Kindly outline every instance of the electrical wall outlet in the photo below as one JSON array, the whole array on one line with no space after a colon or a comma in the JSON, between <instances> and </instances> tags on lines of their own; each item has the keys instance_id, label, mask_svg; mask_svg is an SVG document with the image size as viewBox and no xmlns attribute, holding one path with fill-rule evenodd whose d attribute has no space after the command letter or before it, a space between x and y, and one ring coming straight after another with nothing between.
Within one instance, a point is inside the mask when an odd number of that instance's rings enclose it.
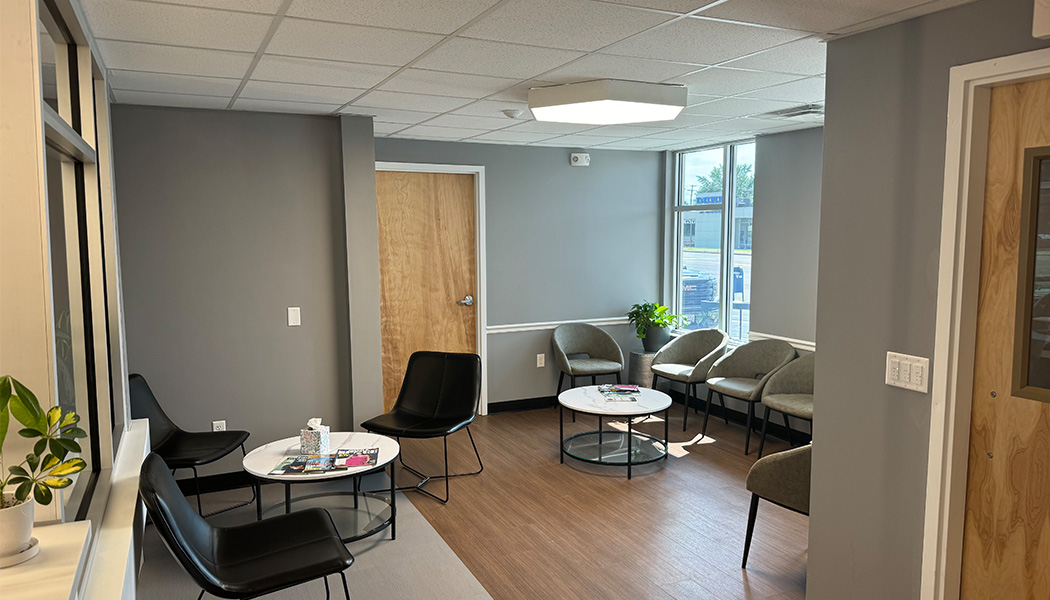
<instances>
[{"instance_id":1,"label":"electrical wall outlet","mask_svg":"<svg viewBox=\"0 0 1050 600\"><path fill-rule=\"evenodd\" d=\"M287 323L289 327L296 327L301 326L301 314L300 307L288 307L287 312Z\"/></svg>"},{"instance_id":2,"label":"electrical wall outlet","mask_svg":"<svg viewBox=\"0 0 1050 600\"><path fill-rule=\"evenodd\" d=\"M226 431L226 420L216 420L212 422L212 432Z\"/></svg>"},{"instance_id":3,"label":"electrical wall outlet","mask_svg":"<svg viewBox=\"0 0 1050 600\"><path fill-rule=\"evenodd\" d=\"M885 384L923 393L928 392L929 359L892 352L887 352Z\"/></svg>"},{"instance_id":4,"label":"electrical wall outlet","mask_svg":"<svg viewBox=\"0 0 1050 600\"><path fill-rule=\"evenodd\" d=\"M536 367L541 368L545 367L545 356L544 352L536 355Z\"/></svg>"}]
</instances>

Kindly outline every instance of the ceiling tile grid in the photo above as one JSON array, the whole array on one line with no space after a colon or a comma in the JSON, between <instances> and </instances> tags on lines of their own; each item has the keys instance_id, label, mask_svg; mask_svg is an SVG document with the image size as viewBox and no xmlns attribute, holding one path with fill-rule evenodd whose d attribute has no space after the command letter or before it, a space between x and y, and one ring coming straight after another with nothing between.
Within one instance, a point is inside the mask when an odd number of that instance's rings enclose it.
<instances>
[{"instance_id":1,"label":"ceiling tile grid","mask_svg":"<svg viewBox=\"0 0 1050 600\"><path fill-rule=\"evenodd\" d=\"M107 67L114 102L219 109L314 113L373 115L376 136L589 148L675 149L821 125L821 117L769 118L768 111L824 101L825 38L923 14L924 0L508 0L105 0L81 0ZM604 78L680 84L689 87L688 106L674 121L605 127L535 122L527 107L528 88ZM503 110L523 111L516 120L503 115Z\"/></svg>"}]
</instances>

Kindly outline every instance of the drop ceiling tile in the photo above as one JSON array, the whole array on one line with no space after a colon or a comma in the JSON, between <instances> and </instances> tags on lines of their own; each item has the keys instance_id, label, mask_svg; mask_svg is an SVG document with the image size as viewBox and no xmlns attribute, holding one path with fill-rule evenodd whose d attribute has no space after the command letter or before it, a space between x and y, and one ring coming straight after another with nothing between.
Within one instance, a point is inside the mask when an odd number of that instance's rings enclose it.
<instances>
[{"instance_id":1,"label":"drop ceiling tile","mask_svg":"<svg viewBox=\"0 0 1050 600\"><path fill-rule=\"evenodd\" d=\"M357 106L364 106L382 108L390 108L404 110L413 110L423 112L435 112L440 113L450 111L469 103L470 99L395 92L378 90L371 92L353 103Z\"/></svg>"},{"instance_id":2,"label":"drop ceiling tile","mask_svg":"<svg viewBox=\"0 0 1050 600\"><path fill-rule=\"evenodd\" d=\"M373 124L374 135L387 135L404 129L408 126L402 123L392 123L376 121Z\"/></svg>"},{"instance_id":3,"label":"drop ceiling tile","mask_svg":"<svg viewBox=\"0 0 1050 600\"><path fill-rule=\"evenodd\" d=\"M499 92L490 96L490 99L526 103L528 98L528 89L536 87L544 87L554 85L558 85L547 81L530 80L513 86Z\"/></svg>"},{"instance_id":4,"label":"drop ceiling tile","mask_svg":"<svg viewBox=\"0 0 1050 600\"><path fill-rule=\"evenodd\" d=\"M754 118L735 118L695 128L699 131L702 130L713 132L712 135L719 135L730 132L753 132L781 127L785 124L782 120Z\"/></svg>"},{"instance_id":5,"label":"drop ceiling tile","mask_svg":"<svg viewBox=\"0 0 1050 600\"><path fill-rule=\"evenodd\" d=\"M672 15L635 9L591 0L517 0L501 5L460 33L466 37L533 45L548 48L561 48L571 50L593 51L671 19Z\"/></svg>"},{"instance_id":6,"label":"drop ceiling tile","mask_svg":"<svg viewBox=\"0 0 1050 600\"><path fill-rule=\"evenodd\" d=\"M114 97L117 104L128 104L211 109L225 109L229 102L229 98L225 98L213 96L203 96L184 94L170 94L140 91L114 90Z\"/></svg>"},{"instance_id":7,"label":"drop ceiling tile","mask_svg":"<svg viewBox=\"0 0 1050 600\"><path fill-rule=\"evenodd\" d=\"M557 83L566 83L599 79L620 79L637 81L660 82L701 69L705 65L697 65L600 54L591 54L543 75L544 79Z\"/></svg>"},{"instance_id":8,"label":"drop ceiling tile","mask_svg":"<svg viewBox=\"0 0 1050 600\"><path fill-rule=\"evenodd\" d=\"M672 121L660 123L666 126L679 128L689 127L711 123L723 119L722 117L709 116L680 113L677 118Z\"/></svg>"},{"instance_id":9,"label":"drop ceiling tile","mask_svg":"<svg viewBox=\"0 0 1050 600\"><path fill-rule=\"evenodd\" d=\"M807 38L786 44L749 56L727 62L723 65L736 68L750 69L807 75L818 75L825 72L827 44L816 38Z\"/></svg>"},{"instance_id":10,"label":"drop ceiling tile","mask_svg":"<svg viewBox=\"0 0 1050 600\"><path fill-rule=\"evenodd\" d=\"M282 0L162 0L169 4L176 4L194 6L206 8L247 12L253 12L272 15L276 13L282 3ZM88 4L87 0L84 4Z\"/></svg>"},{"instance_id":11,"label":"drop ceiling tile","mask_svg":"<svg viewBox=\"0 0 1050 600\"><path fill-rule=\"evenodd\" d=\"M642 127L638 125L614 125L610 126L605 126L587 131L587 135L603 136L623 138L634 137L646 135L652 135L660 131L670 131L671 127Z\"/></svg>"},{"instance_id":12,"label":"drop ceiling tile","mask_svg":"<svg viewBox=\"0 0 1050 600\"><path fill-rule=\"evenodd\" d=\"M555 134L530 133L502 130L488 133L474 137L470 141L508 142L524 144L529 143L536 142L553 137Z\"/></svg>"},{"instance_id":13,"label":"drop ceiling tile","mask_svg":"<svg viewBox=\"0 0 1050 600\"><path fill-rule=\"evenodd\" d=\"M574 51L518 45L505 43L463 38L452 38L419 60L414 66L427 69L522 79L526 79L555 68L583 55L583 53Z\"/></svg>"},{"instance_id":14,"label":"drop ceiling tile","mask_svg":"<svg viewBox=\"0 0 1050 600\"><path fill-rule=\"evenodd\" d=\"M573 134L542 141L537 143L537 145L552 146L558 146L582 148L590 148L611 141L608 137L593 136L578 134Z\"/></svg>"},{"instance_id":15,"label":"drop ceiling tile","mask_svg":"<svg viewBox=\"0 0 1050 600\"><path fill-rule=\"evenodd\" d=\"M717 0L605 0L613 3L638 7L669 11L684 14L710 4Z\"/></svg>"},{"instance_id":16,"label":"drop ceiling tile","mask_svg":"<svg viewBox=\"0 0 1050 600\"><path fill-rule=\"evenodd\" d=\"M234 110L239 110L304 114L330 114L339 108L339 104L316 104L310 103L248 98L238 98L233 107Z\"/></svg>"},{"instance_id":17,"label":"drop ceiling tile","mask_svg":"<svg viewBox=\"0 0 1050 600\"><path fill-rule=\"evenodd\" d=\"M336 86L369 89L396 71L396 67L279 56L266 54L261 57L252 75L253 79L268 81Z\"/></svg>"},{"instance_id":18,"label":"drop ceiling tile","mask_svg":"<svg viewBox=\"0 0 1050 600\"><path fill-rule=\"evenodd\" d=\"M508 129L508 131L543 134L558 135L562 135L580 132L592 129L596 129L594 125L573 124L536 121L527 121L514 126Z\"/></svg>"},{"instance_id":19,"label":"drop ceiling tile","mask_svg":"<svg viewBox=\"0 0 1050 600\"><path fill-rule=\"evenodd\" d=\"M406 124L416 124L436 116L440 113L434 112L425 112L371 107L351 106L341 111L342 114L373 116L378 121Z\"/></svg>"},{"instance_id":20,"label":"drop ceiling tile","mask_svg":"<svg viewBox=\"0 0 1050 600\"><path fill-rule=\"evenodd\" d=\"M147 2L134 2L126 0L97 0L85 4L85 11L96 38L164 44L187 47L255 52L263 40L273 20L271 16L214 10L203 8Z\"/></svg>"},{"instance_id":21,"label":"drop ceiling tile","mask_svg":"<svg viewBox=\"0 0 1050 600\"><path fill-rule=\"evenodd\" d=\"M694 141L698 139L702 139L711 133L692 128L684 128L668 131L659 132L644 137L651 139L657 139L671 141Z\"/></svg>"},{"instance_id":22,"label":"drop ceiling tile","mask_svg":"<svg viewBox=\"0 0 1050 600\"><path fill-rule=\"evenodd\" d=\"M773 2L766 0L732 0L703 11L704 16L714 17L778 27L821 33L831 32L849 25L858 23L920 4L920 0L780 0Z\"/></svg>"},{"instance_id":23,"label":"drop ceiling tile","mask_svg":"<svg viewBox=\"0 0 1050 600\"><path fill-rule=\"evenodd\" d=\"M253 53L246 53L175 47L129 42L99 40L99 48L107 67L111 69L143 71L165 73L221 77L242 78L250 65L253 57Z\"/></svg>"},{"instance_id":24,"label":"drop ceiling tile","mask_svg":"<svg viewBox=\"0 0 1050 600\"><path fill-rule=\"evenodd\" d=\"M409 137L422 136L432 139L439 138L437 139L458 140L466 137L470 137L488 132L483 129L450 128L436 127L425 125L417 125L397 133L398 137Z\"/></svg>"},{"instance_id":25,"label":"drop ceiling tile","mask_svg":"<svg viewBox=\"0 0 1050 600\"><path fill-rule=\"evenodd\" d=\"M661 141L645 138L641 139L635 139L621 140L599 145L597 149L635 150L646 150L661 145Z\"/></svg>"},{"instance_id":26,"label":"drop ceiling tile","mask_svg":"<svg viewBox=\"0 0 1050 600\"><path fill-rule=\"evenodd\" d=\"M236 92L241 80L230 78L217 78L117 70L109 70L108 81L114 90L121 90L216 96L224 97L228 100Z\"/></svg>"},{"instance_id":27,"label":"drop ceiling tile","mask_svg":"<svg viewBox=\"0 0 1050 600\"><path fill-rule=\"evenodd\" d=\"M337 60L371 64L403 66L440 41L442 36L430 34L382 29L337 23L310 21L286 17L281 22L267 48L267 53L290 56Z\"/></svg>"},{"instance_id":28,"label":"drop ceiling tile","mask_svg":"<svg viewBox=\"0 0 1050 600\"><path fill-rule=\"evenodd\" d=\"M498 0L456 0L452 2L435 2L431 0L385 0L379 3L372 0L294 0L288 11L287 15L319 20L414 31L448 34L461 27L490 7L496 4Z\"/></svg>"},{"instance_id":29,"label":"drop ceiling tile","mask_svg":"<svg viewBox=\"0 0 1050 600\"><path fill-rule=\"evenodd\" d=\"M795 131L822 127L822 122L808 122L806 123L793 123L780 127L763 130L760 134L767 135Z\"/></svg>"},{"instance_id":30,"label":"drop ceiling tile","mask_svg":"<svg viewBox=\"0 0 1050 600\"><path fill-rule=\"evenodd\" d=\"M449 114L445 114L437 117L426 123L427 125L458 128L473 128L491 130L500 129L512 125L514 121L504 116L499 117L501 118Z\"/></svg>"},{"instance_id":31,"label":"drop ceiling tile","mask_svg":"<svg viewBox=\"0 0 1050 600\"><path fill-rule=\"evenodd\" d=\"M424 70L411 68L404 70L382 85L378 89L393 91L471 98L481 98L500 91L515 84L519 80L515 79Z\"/></svg>"},{"instance_id":32,"label":"drop ceiling tile","mask_svg":"<svg viewBox=\"0 0 1050 600\"><path fill-rule=\"evenodd\" d=\"M795 103L802 103L823 102L825 95L825 79L821 77L814 77L752 91L745 94L746 97L753 98L776 100Z\"/></svg>"},{"instance_id":33,"label":"drop ceiling tile","mask_svg":"<svg viewBox=\"0 0 1050 600\"><path fill-rule=\"evenodd\" d=\"M731 69L714 67L673 79L673 83L685 84L691 93L719 96L729 96L749 92L753 90L789 82L798 78L797 76L777 73Z\"/></svg>"},{"instance_id":34,"label":"drop ceiling tile","mask_svg":"<svg viewBox=\"0 0 1050 600\"><path fill-rule=\"evenodd\" d=\"M455 114L459 114L480 116L501 117L505 118L501 111L508 109L522 110L521 118L529 118L530 114L527 103L510 101L496 100L481 100L452 111Z\"/></svg>"},{"instance_id":35,"label":"drop ceiling tile","mask_svg":"<svg viewBox=\"0 0 1050 600\"><path fill-rule=\"evenodd\" d=\"M649 31L605 49L601 53L700 64L713 64L770 48L805 36L805 33L694 18L690 17Z\"/></svg>"},{"instance_id":36,"label":"drop ceiling tile","mask_svg":"<svg viewBox=\"0 0 1050 600\"><path fill-rule=\"evenodd\" d=\"M759 114L787 108L797 105L797 103L743 98L728 98L686 108L689 114L726 118L731 117L740 117Z\"/></svg>"},{"instance_id":37,"label":"drop ceiling tile","mask_svg":"<svg viewBox=\"0 0 1050 600\"><path fill-rule=\"evenodd\" d=\"M343 105L366 91L362 89L277 82L249 80L239 95L240 98L311 103Z\"/></svg>"}]
</instances>

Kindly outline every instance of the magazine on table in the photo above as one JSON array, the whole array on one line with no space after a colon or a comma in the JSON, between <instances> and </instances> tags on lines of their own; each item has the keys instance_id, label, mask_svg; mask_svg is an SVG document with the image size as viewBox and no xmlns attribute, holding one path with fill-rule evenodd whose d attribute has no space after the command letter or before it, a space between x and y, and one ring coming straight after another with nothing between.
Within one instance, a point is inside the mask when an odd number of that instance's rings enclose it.
<instances>
[{"instance_id":1,"label":"magazine on table","mask_svg":"<svg viewBox=\"0 0 1050 600\"><path fill-rule=\"evenodd\" d=\"M323 473L351 468L373 466L377 464L379 448L368 448L366 449L340 449L331 454L289 456L285 457L270 471L270 475L284 475L308 473Z\"/></svg>"},{"instance_id":2,"label":"magazine on table","mask_svg":"<svg viewBox=\"0 0 1050 600\"><path fill-rule=\"evenodd\" d=\"M637 385L621 384L607 384L599 386L599 393L604 397L607 402L633 402L637 401L639 394L639 389Z\"/></svg>"}]
</instances>

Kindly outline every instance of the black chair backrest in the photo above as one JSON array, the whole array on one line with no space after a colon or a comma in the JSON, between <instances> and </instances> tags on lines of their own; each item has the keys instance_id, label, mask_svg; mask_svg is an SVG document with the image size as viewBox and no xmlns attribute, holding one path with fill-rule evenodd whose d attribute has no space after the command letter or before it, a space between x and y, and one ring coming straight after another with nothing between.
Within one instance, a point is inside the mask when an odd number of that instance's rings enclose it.
<instances>
[{"instance_id":1,"label":"black chair backrest","mask_svg":"<svg viewBox=\"0 0 1050 600\"><path fill-rule=\"evenodd\" d=\"M217 563L212 542L216 536L216 530L196 512L186 500L163 459L157 453L150 453L143 462L140 474L139 492L149 514L165 544L186 571L201 588L213 594L220 589L220 581L208 568Z\"/></svg>"},{"instance_id":2,"label":"black chair backrest","mask_svg":"<svg viewBox=\"0 0 1050 600\"><path fill-rule=\"evenodd\" d=\"M400 392L394 410L422 416L437 417L472 417L477 411L481 389L481 359L477 354L422 351L413 353L410 357Z\"/></svg>"},{"instance_id":3,"label":"black chair backrest","mask_svg":"<svg viewBox=\"0 0 1050 600\"><path fill-rule=\"evenodd\" d=\"M144 377L139 374L132 374L129 378L129 391L131 411L131 418L136 419L147 418L149 422L151 448L157 448L172 435L180 430L168 417L156 399Z\"/></svg>"}]
</instances>

